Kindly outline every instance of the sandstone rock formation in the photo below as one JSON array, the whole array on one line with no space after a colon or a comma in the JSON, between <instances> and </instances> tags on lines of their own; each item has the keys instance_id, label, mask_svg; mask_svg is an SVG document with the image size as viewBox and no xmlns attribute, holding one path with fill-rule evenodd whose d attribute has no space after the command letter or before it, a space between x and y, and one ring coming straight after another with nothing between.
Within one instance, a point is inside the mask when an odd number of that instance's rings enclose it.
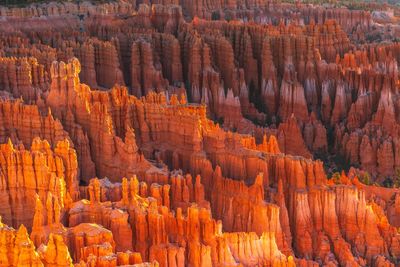
<instances>
[{"instance_id":1,"label":"sandstone rock formation","mask_svg":"<svg viewBox=\"0 0 400 267\"><path fill-rule=\"evenodd\" d=\"M400 32L398 8L389 4L331 3L325 5L257 0L206 1L202 0L162 0L130 1L117 0L105 2L94 1L33 4L22 7L0 6L0 177L0 266L7 266L279 266L396 266L400 264L400 193L399 189L400 147L400 104L399 91Z\"/></svg>"}]
</instances>

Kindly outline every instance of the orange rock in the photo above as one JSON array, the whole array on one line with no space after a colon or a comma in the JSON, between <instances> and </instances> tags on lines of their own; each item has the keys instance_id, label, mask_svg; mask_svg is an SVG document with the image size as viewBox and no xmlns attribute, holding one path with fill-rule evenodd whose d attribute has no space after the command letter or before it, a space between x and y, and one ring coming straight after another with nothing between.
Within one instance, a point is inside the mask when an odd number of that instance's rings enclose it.
<instances>
[{"instance_id":1,"label":"orange rock","mask_svg":"<svg viewBox=\"0 0 400 267\"><path fill-rule=\"evenodd\" d=\"M278 138L279 146L286 154L295 155L300 155L310 159L311 155L307 148L302 135L301 130L298 124L297 120L293 114L285 123L281 123L278 130Z\"/></svg>"},{"instance_id":2,"label":"orange rock","mask_svg":"<svg viewBox=\"0 0 400 267\"><path fill-rule=\"evenodd\" d=\"M33 243L29 238L26 228L22 224L17 231L12 228L2 223L0 219L0 239L3 242L0 242L1 250L0 256L2 264L9 266L43 266L39 254L35 251L35 247Z\"/></svg>"},{"instance_id":3,"label":"orange rock","mask_svg":"<svg viewBox=\"0 0 400 267\"><path fill-rule=\"evenodd\" d=\"M72 266L72 260L69 253L68 248L64 242L62 235L54 235L50 234L48 244L43 246L39 247L38 252L42 261L45 266Z\"/></svg>"},{"instance_id":4,"label":"orange rock","mask_svg":"<svg viewBox=\"0 0 400 267\"><path fill-rule=\"evenodd\" d=\"M43 141L39 138L35 138L32 143L31 149L26 151L23 145L15 147L10 139L7 144L0 145L2 177L2 185L1 194L8 197L3 200L3 208L0 213L6 222L15 226L22 224L26 225L30 230L33 224L35 209L35 200L38 196L43 202L47 197L49 193L58 199L60 205L59 209L63 207L66 200L66 192L76 200L79 196L77 190L78 186L77 165L77 160L75 151L70 148L67 140L58 142L53 151L47 141Z\"/></svg>"},{"instance_id":5,"label":"orange rock","mask_svg":"<svg viewBox=\"0 0 400 267\"><path fill-rule=\"evenodd\" d=\"M124 1L105 3L48 3L23 7L0 7L0 140L0 213L8 224L17 227L22 223L32 230L29 237L26 229L21 226L19 232L0 224L0 265L97 266L262 266L394 266L400 256L400 236L396 229L400 224L400 195L398 189L367 185L368 181L389 184L400 166L399 117L400 104L398 100L400 45L391 41L398 35L394 19L379 19L383 14L395 17L398 11L394 6L371 3L345 7L282 3L260 0L195 1L188 0Z\"/></svg>"}]
</instances>

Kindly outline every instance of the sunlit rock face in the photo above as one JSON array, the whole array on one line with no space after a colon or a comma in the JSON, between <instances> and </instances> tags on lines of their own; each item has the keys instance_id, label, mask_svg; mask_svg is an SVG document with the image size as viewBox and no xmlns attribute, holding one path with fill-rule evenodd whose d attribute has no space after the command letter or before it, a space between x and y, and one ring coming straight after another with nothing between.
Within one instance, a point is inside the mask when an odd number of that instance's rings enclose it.
<instances>
[{"instance_id":1,"label":"sunlit rock face","mask_svg":"<svg viewBox=\"0 0 400 267\"><path fill-rule=\"evenodd\" d=\"M375 3L280 3L264 0L205 1L201 0L120 1L53 2L0 6L0 266L69 266L86 267L103 266L172 267L197 266L398 266L400 257L400 170L400 89L398 66L400 58L400 10L395 5Z\"/></svg>"}]
</instances>

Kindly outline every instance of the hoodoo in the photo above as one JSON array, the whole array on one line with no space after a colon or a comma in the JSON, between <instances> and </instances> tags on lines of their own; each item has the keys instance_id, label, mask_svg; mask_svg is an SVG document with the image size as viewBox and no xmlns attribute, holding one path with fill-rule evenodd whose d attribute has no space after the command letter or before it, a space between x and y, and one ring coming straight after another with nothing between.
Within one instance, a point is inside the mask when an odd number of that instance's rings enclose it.
<instances>
[{"instance_id":1,"label":"hoodoo","mask_svg":"<svg viewBox=\"0 0 400 267\"><path fill-rule=\"evenodd\" d=\"M114 0L100 1L0 0L0 266L89 267L118 266L154 267L265 266L400 266L400 79L398 70L400 59L400 5L392 0L360 1L218 0Z\"/></svg>"}]
</instances>

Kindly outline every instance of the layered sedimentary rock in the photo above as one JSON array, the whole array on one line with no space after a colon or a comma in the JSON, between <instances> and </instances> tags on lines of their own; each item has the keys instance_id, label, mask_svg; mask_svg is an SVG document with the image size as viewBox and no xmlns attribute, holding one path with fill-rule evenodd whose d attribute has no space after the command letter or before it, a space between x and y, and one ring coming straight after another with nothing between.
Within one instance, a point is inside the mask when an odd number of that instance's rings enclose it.
<instances>
[{"instance_id":1,"label":"layered sedimentary rock","mask_svg":"<svg viewBox=\"0 0 400 267\"><path fill-rule=\"evenodd\" d=\"M111 87L115 84L123 85L124 83L123 79L123 75L119 67L119 60L117 52L115 45L111 42L107 42L95 41L93 45L94 48L95 58L96 82L97 80L98 85L105 87Z\"/></svg>"},{"instance_id":2,"label":"layered sedimentary rock","mask_svg":"<svg viewBox=\"0 0 400 267\"><path fill-rule=\"evenodd\" d=\"M8 226L2 222L0 222L0 237L2 241L1 244L1 259L2 265L7 266L43 266L39 255L36 251L33 243L30 239L26 228L22 225L16 230Z\"/></svg>"},{"instance_id":3,"label":"layered sedimentary rock","mask_svg":"<svg viewBox=\"0 0 400 267\"><path fill-rule=\"evenodd\" d=\"M38 63L36 58L1 58L0 61L1 70L0 79L2 90L8 91L16 98L22 97L27 102L35 101L40 95L39 89L44 91L48 89L49 78L47 72L45 72L44 66Z\"/></svg>"},{"instance_id":4,"label":"layered sedimentary rock","mask_svg":"<svg viewBox=\"0 0 400 267\"><path fill-rule=\"evenodd\" d=\"M47 115L42 114L37 105L25 105L20 101L8 101L4 100L0 102L1 110L1 119L4 131L3 130L0 138L3 143L7 143L9 138L15 144L22 143L25 147L29 148L34 139L38 137L46 140L54 147L57 142L67 140L69 146L73 148L74 143L71 139L69 135L64 129L60 121L54 118L50 110L46 111ZM83 132L80 126L76 125L71 125L71 133L74 135L76 144L78 144L78 148L77 152L80 165L84 162L85 168L79 168L83 170L77 176L83 177L94 177L94 167L90 157L87 137Z\"/></svg>"},{"instance_id":5,"label":"layered sedimentary rock","mask_svg":"<svg viewBox=\"0 0 400 267\"><path fill-rule=\"evenodd\" d=\"M30 239L26 229L23 224L17 231L1 222L0 227L0 232L2 243L1 263L5 266L73 266L73 258L80 260L74 266L124 266L128 264L132 266L159 266L157 262L150 263L143 262L139 253L129 251L115 253L113 237L109 231L96 224L81 224L75 227L69 229L66 235L50 233L48 242L37 248ZM72 258L70 252L74 255Z\"/></svg>"},{"instance_id":6,"label":"layered sedimentary rock","mask_svg":"<svg viewBox=\"0 0 400 267\"><path fill-rule=\"evenodd\" d=\"M143 95L147 95L151 91L164 91L169 84L163 79L161 71L156 70L153 64L153 52L149 43L145 42L136 42L131 45L131 81L132 93L140 98Z\"/></svg>"},{"instance_id":7,"label":"layered sedimentary rock","mask_svg":"<svg viewBox=\"0 0 400 267\"><path fill-rule=\"evenodd\" d=\"M42 261L44 266L72 266L72 260L67 247L61 235L52 235L51 233L48 243L39 247L38 252Z\"/></svg>"},{"instance_id":8,"label":"layered sedimentary rock","mask_svg":"<svg viewBox=\"0 0 400 267\"><path fill-rule=\"evenodd\" d=\"M398 9L388 5L336 3L324 5L293 4L270 1L201 1L152 0L148 1L125 1L33 4L25 7L0 7L0 158L0 211L3 221L18 231L0 222L0 265L11 266L374 266L398 266L400 254L400 193L398 188L399 148L399 78Z\"/></svg>"},{"instance_id":9,"label":"layered sedimentary rock","mask_svg":"<svg viewBox=\"0 0 400 267\"><path fill-rule=\"evenodd\" d=\"M114 212L103 212L104 216L110 216L119 209L126 210L129 215L129 222L133 235L132 243L134 250L139 251L144 259L155 260L162 266L183 266L187 264L191 265L232 263L239 262L246 263L246 256L230 253L229 246L236 247L235 240L218 234L222 225L212 219L208 204L201 208L194 205L186 206L184 211L181 207L176 207L176 213L172 213L169 209L169 196L156 190L157 186L153 184L150 191L145 191L146 183L139 183L135 177L128 180L124 178L120 187L120 200L112 204L108 202L100 202L102 186L97 180L93 180L89 189L89 194L92 199L91 202L97 201L98 205ZM282 262L293 261L293 259L288 259L280 252L275 240L275 235L266 233L259 237L257 234L248 235L247 233L240 233L241 238L252 240L259 245L261 249L269 249L257 256L257 261L264 262ZM186 190L188 201L195 201L199 203L204 203L204 193L201 189L202 185L198 176L195 184L189 183ZM176 177L171 180L173 191L177 196L179 187L176 181L180 178ZM176 200L171 200L171 205L175 206L182 201ZM278 255L280 257L272 260L267 255ZM76 208L69 212L75 218ZM210 231L203 232L199 230L204 227ZM95 209L93 205L91 210L86 212L93 213ZM185 181L190 181L192 177L188 176ZM99 216L97 220L102 220ZM259 233L263 233L262 228ZM123 228L118 227L119 231Z\"/></svg>"},{"instance_id":10,"label":"layered sedimentary rock","mask_svg":"<svg viewBox=\"0 0 400 267\"><path fill-rule=\"evenodd\" d=\"M23 224L30 228L32 227L32 222L35 209L35 198L38 197L45 200L49 193L59 201L61 208L62 208L67 197L76 199L80 196L77 191L78 187L78 169L76 152L69 145L68 140L58 141L53 151L48 142L37 138L34 139L30 150L26 150L22 145L15 147L11 141L5 144L1 145L1 154L2 186L1 193L3 202L1 214L5 223L15 226Z\"/></svg>"},{"instance_id":11,"label":"layered sedimentary rock","mask_svg":"<svg viewBox=\"0 0 400 267\"><path fill-rule=\"evenodd\" d=\"M139 152L136 143L134 129L122 122L121 126L123 131L116 135L112 117L108 110L115 111L108 105L112 104L110 97L118 97L118 95L92 93L89 87L84 84L80 84L78 75L80 71L80 65L78 60L74 59L66 64L64 62L58 63L54 62L51 69L52 81L50 92L46 100L47 104L54 110L56 116L71 127L67 128L73 139L78 140L79 136L75 136L74 130L74 125L77 124L81 126L84 133L90 143L90 151L84 151L87 157L92 157L95 164L96 172L99 176L106 176L110 178L114 178L136 174L143 174L148 170L155 167L148 163ZM126 106L122 103L116 103L121 110Z\"/></svg>"}]
</instances>

